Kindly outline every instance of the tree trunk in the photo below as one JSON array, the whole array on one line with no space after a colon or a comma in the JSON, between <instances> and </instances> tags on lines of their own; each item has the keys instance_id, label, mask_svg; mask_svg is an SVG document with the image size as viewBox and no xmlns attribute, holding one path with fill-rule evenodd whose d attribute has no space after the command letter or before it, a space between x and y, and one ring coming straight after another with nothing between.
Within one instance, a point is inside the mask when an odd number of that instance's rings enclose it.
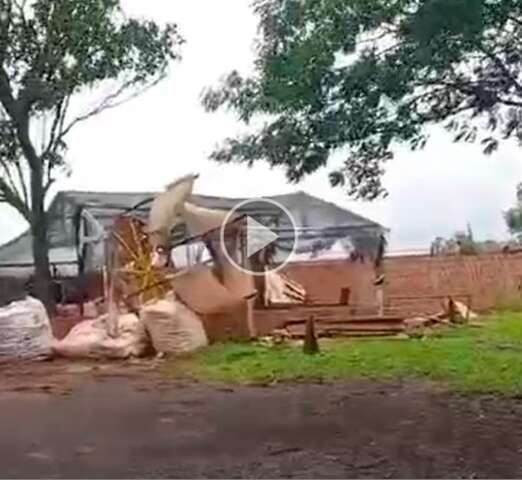
<instances>
[{"instance_id":1,"label":"tree trunk","mask_svg":"<svg viewBox=\"0 0 522 480\"><path fill-rule=\"evenodd\" d=\"M49 255L49 249L47 217L44 204L45 194L43 183L43 173L41 169L31 169L31 208L32 212L31 225L33 255L35 270L34 284L35 294L44 304L49 314L55 313L55 305L54 298L52 294Z\"/></svg>"}]
</instances>

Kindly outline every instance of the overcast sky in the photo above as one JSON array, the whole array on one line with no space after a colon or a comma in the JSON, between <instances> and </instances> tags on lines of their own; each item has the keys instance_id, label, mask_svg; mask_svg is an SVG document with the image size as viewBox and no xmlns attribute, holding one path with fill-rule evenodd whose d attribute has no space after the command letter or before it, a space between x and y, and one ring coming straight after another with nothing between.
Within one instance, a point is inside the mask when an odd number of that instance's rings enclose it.
<instances>
[{"instance_id":1,"label":"overcast sky","mask_svg":"<svg viewBox=\"0 0 522 480\"><path fill-rule=\"evenodd\" d=\"M342 191L333 189L328 185L327 170L318 172L297 186L287 185L283 172L260 165L251 169L235 166L221 166L206 160L218 141L240 131L241 127L229 113L206 114L200 105L200 94L203 88L214 84L231 69L250 70L253 58L252 43L256 30L256 20L250 9L248 0L211 1L207 0L122 0L129 14L150 17L158 21L176 21L187 42L183 48L183 61L173 67L167 80L144 96L78 127L70 137L69 159L73 168L73 175L58 184L61 189L124 191L159 190L179 176L191 172L202 174L195 191L211 195L238 196L268 195L303 190L348 208L379 222L391 229L391 249L427 249L432 239L438 235L447 236L471 223L476 237L501 239L507 236L501 213L514 202L516 184L522 180L522 151L513 145L506 145L494 156L483 156L478 146L453 144L444 132L436 130L424 151L414 153L398 148L396 159L388 165L385 181L390 196L385 200L371 203L350 201ZM0 243L25 229L24 223L6 207L0 207Z\"/></svg>"}]
</instances>

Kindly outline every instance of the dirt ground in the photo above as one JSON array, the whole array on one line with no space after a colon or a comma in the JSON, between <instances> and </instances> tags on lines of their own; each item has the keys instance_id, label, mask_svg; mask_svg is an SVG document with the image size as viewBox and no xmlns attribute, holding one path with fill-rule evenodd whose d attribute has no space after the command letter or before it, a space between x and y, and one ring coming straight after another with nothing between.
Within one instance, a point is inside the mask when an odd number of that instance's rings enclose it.
<instances>
[{"instance_id":1,"label":"dirt ground","mask_svg":"<svg viewBox=\"0 0 522 480\"><path fill-rule=\"evenodd\" d=\"M7 478L145 478L149 477L266 478L376 478L433 478L522 477L522 400L485 397L461 397L426 384L381 384L365 382L329 385L282 385L271 387L231 387L196 384L191 382L166 382L157 374L157 364L144 362L111 365L52 362L38 364L0 365L0 476Z\"/></svg>"}]
</instances>

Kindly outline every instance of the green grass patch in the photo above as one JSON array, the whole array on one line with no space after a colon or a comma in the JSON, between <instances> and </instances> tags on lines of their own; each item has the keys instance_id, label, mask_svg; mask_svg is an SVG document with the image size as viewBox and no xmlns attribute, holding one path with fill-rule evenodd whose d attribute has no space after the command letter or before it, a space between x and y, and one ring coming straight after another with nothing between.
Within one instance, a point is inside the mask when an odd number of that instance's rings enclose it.
<instances>
[{"instance_id":1,"label":"green grass patch","mask_svg":"<svg viewBox=\"0 0 522 480\"><path fill-rule=\"evenodd\" d=\"M190 358L169 360L165 368L166 374L171 377L189 376L200 380L242 384L271 383L290 381L333 381L353 379L391 380L404 379L421 379L444 382L456 390L467 392L492 392L510 394L522 393L522 313L501 313L485 320L484 328L462 327L449 329L436 336L424 339L348 340L321 340L321 354L313 356L303 355L301 348L289 346L266 347L253 344L224 344L214 345Z\"/></svg>"}]
</instances>

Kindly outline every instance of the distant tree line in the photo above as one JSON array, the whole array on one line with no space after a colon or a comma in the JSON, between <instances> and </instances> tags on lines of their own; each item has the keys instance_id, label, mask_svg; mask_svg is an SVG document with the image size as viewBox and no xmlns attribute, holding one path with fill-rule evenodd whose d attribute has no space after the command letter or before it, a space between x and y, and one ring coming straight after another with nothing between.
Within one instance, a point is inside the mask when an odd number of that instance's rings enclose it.
<instances>
[{"instance_id":1,"label":"distant tree line","mask_svg":"<svg viewBox=\"0 0 522 480\"><path fill-rule=\"evenodd\" d=\"M458 254L463 255L474 255L480 253L491 252L508 251L514 249L522 248L522 183L517 186L516 199L516 205L503 213L506 225L511 236L510 238L503 242L492 240L480 241L476 241L473 234L471 226L469 224L466 231L457 231L451 238L436 237L432 243L430 249L431 256Z\"/></svg>"}]
</instances>

